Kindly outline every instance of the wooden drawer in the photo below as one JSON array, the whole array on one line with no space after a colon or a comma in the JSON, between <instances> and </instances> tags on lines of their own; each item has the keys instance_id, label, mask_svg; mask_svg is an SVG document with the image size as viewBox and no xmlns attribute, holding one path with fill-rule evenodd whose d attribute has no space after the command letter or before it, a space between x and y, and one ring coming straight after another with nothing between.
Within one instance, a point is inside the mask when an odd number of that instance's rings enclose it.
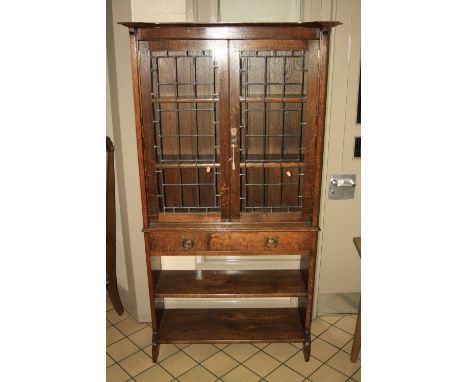
<instances>
[{"instance_id":1,"label":"wooden drawer","mask_svg":"<svg viewBox=\"0 0 468 382\"><path fill-rule=\"evenodd\" d=\"M246 232L212 233L211 238L210 247L212 251L245 251L258 253L259 252L277 252L288 253L297 251L310 250L312 247L312 232L286 232L268 231L266 232Z\"/></svg>"},{"instance_id":2,"label":"wooden drawer","mask_svg":"<svg viewBox=\"0 0 468 382\"><path fill-rule=\"evenodd\" d=\"M281 253L286 254L303 253L311 250L313 246L315 232L265 231L248 232L244 231L214 232L184 231L175 232L162 231L149 233L151 253L153 255L163 255L167 253L175 255L194 254L202 254L206 255L219 253L232 252L255 255L261 253L270 254Z\"/></svg>"},{"instance_id":3,"label":"wooden drawer","mask_svg":"<svg viewBox=\"0 0 468 382\"><path fill-rule=\"evenodd\" d=\"M154 232L150 233L150 247L152 252L188 252L205 251L209 250L210 237L210 233L192 231L172 232L163 231L159 232ZM153 256L158 254L152 253Z\"/></svg>"}]
</instances>

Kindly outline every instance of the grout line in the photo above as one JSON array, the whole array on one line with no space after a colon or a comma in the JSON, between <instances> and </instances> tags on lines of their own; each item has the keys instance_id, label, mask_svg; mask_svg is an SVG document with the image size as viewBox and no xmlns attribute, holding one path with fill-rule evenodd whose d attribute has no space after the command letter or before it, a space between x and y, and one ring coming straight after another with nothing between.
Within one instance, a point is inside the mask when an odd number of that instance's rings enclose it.
<instances>
[{"instance_id":1,"label":"grout line","mask_svg":"<svg viewBox=\"0 0 468 382\"><path fill-rule=\"evenodd\" d=\"M252 372L260 378L263 378L254 371L247 367L244 363L257 354L261 352L261 349L260 349L256 346L252 344L257 350L257 351L243 361L241 362L237 360L233 357L227 353L223 351L225 349L231 346L236 344L231 344L220 350L224 353L224 354L233 359L239 364L237 366L221 376L220 379L229 373L240 365L241 365L245 367L247 369Z\"/></svg>"},{"instance_id":2,"label":"grout line","mask_svg":"<svg viewBox=\"0 0 468 382\"><path fill-rule=\"evenodd\" d=\"M354 377L354 375L355 375L360 371L361 367L358 368L360 369L358 369L351 375L350 379Z\"/></svg>"},{"instance_id":3,"label":"grout line","mask_svg":"<svg viewBox=\"0 0 468 382\"><path fill-rule=\"evenodd\" d=\"M123 370L125 374L127 374L129 378L124 381L128 381L128 380L133 378L124 368L117 363L113 364L115 365L111 365L113 366L117 365L119 368ZM106 371L107 373L107 369L106 367Z\"/></svg>"},{"instance_id":4,"label":"grout line","mask_svg":"<svg viewBox=\"0 0 468 382\"><path fill-rule=\"evenodd\" d=\"M183 375L187 373L191 370L198 366L200 366L206 370L215 377L217 378L221 378L217 376L203 365L202 364L202 363L211 358L220 352L221 352L221 349L212 344L211 344L217 351L213 354L208 357L202 361L200 362L195 359L189 354L184 351L184 349L188 348L193 344L190 344L184 348L179 350L180 351L181 351L189 357L196 362L196 365L182 374L180 375Z\"/></svg>"}]
</instances>

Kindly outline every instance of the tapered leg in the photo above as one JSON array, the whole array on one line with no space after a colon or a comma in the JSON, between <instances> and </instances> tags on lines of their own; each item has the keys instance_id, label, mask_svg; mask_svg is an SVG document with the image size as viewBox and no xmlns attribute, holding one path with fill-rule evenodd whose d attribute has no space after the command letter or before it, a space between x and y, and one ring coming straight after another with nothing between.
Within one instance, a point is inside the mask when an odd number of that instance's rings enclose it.
<instances>
[{"instance_id":1,"label":"tapered leg","mask_svg":"<svg viewBox=\"0 0 468 382\"><path fill-rule=\"evenodd\" d=\"M360 302L359 309L356 324L354 336L350 358L351 362L355 362L357 361L361 346L361 324L360 320L361 314L361 304Z\"/></svg>"},{"instance_id":2,"label":"tapered leg","mask_svg":"<svg viewBox=\"0 0 468 382\"><path fill-rule=\"evenodd\" d=\"M119 293L117 285L117 281L115 277L109 277L108 279L107 288L111 302L115 310L118 314L118 315L122 315L124 311L124 309L121 302Z\"/></svg>"},{"instance_id":3,"label":"tapered leg","mask_svg":"<svg viewBox=\"0 0 468 382\"><path fill-rule=\"evenodd\" d=\"M155 331L153 331L152 350L152 359L153 363L157 363L158 358L159 354L159 344L157 341L157 332Z\"/></svg>"},{"instance_id":4,"label":"tapered leg","mask_svg":"<svg viewBox=\"0 0 468 382\"><path fill-rule=\"evenodd\" d=\"M304 358L305 362L309 362L310 358L311 348L311 339L310 334L309 332L305 332L305 336L303 344L303 350Z\"/></svg>"}]
</instances>

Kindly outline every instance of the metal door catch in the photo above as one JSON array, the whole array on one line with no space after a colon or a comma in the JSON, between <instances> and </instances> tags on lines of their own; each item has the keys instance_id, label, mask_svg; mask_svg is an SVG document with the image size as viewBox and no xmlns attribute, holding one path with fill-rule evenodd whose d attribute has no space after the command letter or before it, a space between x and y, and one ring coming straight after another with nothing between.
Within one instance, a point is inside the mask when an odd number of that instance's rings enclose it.
<instances>
[{"instance_id":1,"label":"metal door catch","mask_svg":"<svg viewBox=\"0 0 468 382\"><path fill-rule=\"evenodd\" d=\"M334 175L330 175L329 200L343 200L354 199L354 193L356 185L356 176L353 174L336 174Z\"/></svg>"}]
</instances>

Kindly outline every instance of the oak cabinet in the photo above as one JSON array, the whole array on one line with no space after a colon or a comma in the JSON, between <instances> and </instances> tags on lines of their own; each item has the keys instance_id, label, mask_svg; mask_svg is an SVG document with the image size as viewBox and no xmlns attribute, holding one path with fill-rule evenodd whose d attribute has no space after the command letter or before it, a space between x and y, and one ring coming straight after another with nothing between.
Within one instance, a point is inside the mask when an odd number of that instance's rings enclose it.
<instances>
[{"instance_id":1,"label":"oak cabinet","mask_svg":"<svg viewBox=\"0 0 468 382\"><path fill-rule=\"evenodd\" d=\"M130 32L134 96L144 230L153 328L153 362L157 361L159 343L303 342L305 361L310 357L310 331L317 239L329 39L331 28L339 24L335 22L236 24L174 24L122 23ZM155 269L151 267L151 256L301 255L301 270L193 271ZM298 307L285 309L164 309L164 298L257 297L280 297L298 297Z\"/></svg>"}]
</instances>

